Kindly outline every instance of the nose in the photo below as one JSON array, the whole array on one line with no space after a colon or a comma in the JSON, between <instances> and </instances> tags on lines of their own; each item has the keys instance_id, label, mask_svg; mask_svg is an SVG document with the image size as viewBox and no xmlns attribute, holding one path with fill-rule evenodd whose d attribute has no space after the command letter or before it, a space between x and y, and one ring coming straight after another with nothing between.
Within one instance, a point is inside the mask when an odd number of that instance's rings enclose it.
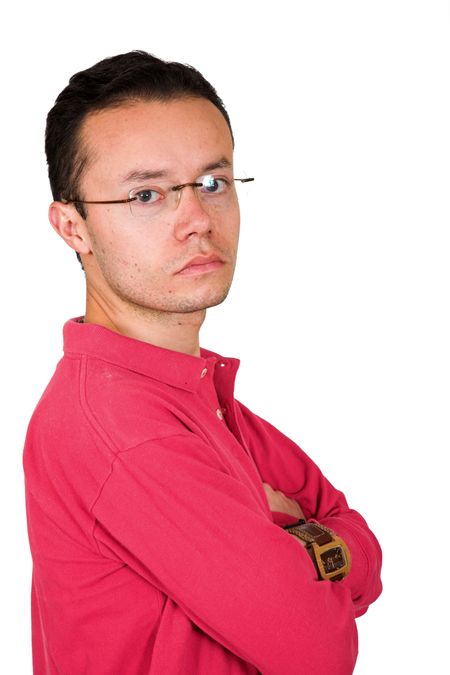
<instances>
[{"instance_id":1,"label":"nose","mask_svg":"<svg viewBox=\"0 0 450 675\"><path fill-rule=\"evenodd\" d=\"M211 219L209 214L205 209L200 199L196 188L191 184L187 184L174 193L174 197L176 201L175 212L175 224L174 229L176 238L181 240L193 234L204 235L211 230Z\"/></svg>"}]
</instances>

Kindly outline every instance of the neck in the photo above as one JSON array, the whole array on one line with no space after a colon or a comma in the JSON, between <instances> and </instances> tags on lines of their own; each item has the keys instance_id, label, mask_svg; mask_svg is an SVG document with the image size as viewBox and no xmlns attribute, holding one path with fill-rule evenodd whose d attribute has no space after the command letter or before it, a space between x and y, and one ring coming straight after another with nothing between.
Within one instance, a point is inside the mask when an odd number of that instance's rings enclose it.
<instances>
[{"instance_id":1,"label":"neck","mask_svg":"<svg viewBox=\"0 0 450 675\"><path fill-rule=\"evenodd\" d=\"M86 308L84 322L98 324L123 335L149 343L164 348L200 357L199 332L206 315L206 309L188 313L176 313L150 309L124 303L120 306L112 306L94 295L87 288Z\"/></svg>"}]
</instances>

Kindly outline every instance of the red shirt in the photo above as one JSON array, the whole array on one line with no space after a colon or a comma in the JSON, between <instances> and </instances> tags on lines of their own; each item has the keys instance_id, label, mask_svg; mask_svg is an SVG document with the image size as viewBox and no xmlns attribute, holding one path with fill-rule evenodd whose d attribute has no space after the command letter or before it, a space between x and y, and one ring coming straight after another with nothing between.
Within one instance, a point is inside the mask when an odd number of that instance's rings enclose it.
<instances>
[{"instance_id":1,"label":"red shirt","mask_svg":"<svg viewBox=\"0 0 450 675\"><path fill-rule=\"evenodd\" d=\"M33 661L35 675L229 675L261 672L265 675L350 675L358 653L355 620L380 593L380 547L361 516L347 505L345 497L326 480L318 468L294 442L233 398L234 383L239 361L202 349L199 358L122 336L103 327L71 320L64 326L64 354L30 421L24 454L28 527L33 563L32 598ZM350 575L341 582L318 581L314 565L300 542L280 526L297 520L289 515L271 514L262 484L263 480L299 502L306 516L334 529L346 542L353 556Z\"/></svg>"}]
</instances>

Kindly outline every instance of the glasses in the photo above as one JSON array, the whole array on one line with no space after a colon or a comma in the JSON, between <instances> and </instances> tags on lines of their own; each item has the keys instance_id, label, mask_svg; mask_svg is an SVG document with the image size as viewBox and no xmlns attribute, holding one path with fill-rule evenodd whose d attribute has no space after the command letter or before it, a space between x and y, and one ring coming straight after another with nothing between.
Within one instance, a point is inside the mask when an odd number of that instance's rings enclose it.
<instances>
[{"instance_id":1,"label":"glasses","mask_svg":"<svg viewBox=\"0 0 450 675\"><path fill-rule=\"evenodd\" d=\"M172 186L166 189L155 186L138 187L130 190L127 199L113 200L81 200L75 199L61 200L65 203L86 204L128 204L133 217L151 219L164 211L176 209L180 200L182 190L187 187L192 187L195 191L200 202L205 210L225 209L236 197L235 184L241 184L254 181L254 178L237 178L231 179L209 174L200 177L194 181Z\"/></svg>"}]
</instances>

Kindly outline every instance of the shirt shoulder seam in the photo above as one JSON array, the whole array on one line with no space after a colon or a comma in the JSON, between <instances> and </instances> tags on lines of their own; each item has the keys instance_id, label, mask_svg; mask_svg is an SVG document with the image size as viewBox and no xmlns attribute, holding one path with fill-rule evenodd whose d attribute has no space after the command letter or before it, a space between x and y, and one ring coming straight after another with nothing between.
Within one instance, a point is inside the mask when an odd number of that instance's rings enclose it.
<instances>
[{"instance_id":1,"label":"shirt shoulder seam","mask_svg":"<svg viewBox=\"0 0 450 675\"><path fill-rule=\"evenodd\" d=\"M159 440L181 436L181 437L185 437L189 435L189 433L176 432L178 433L169 434L156 438L149 438L123 450L118 450L111 462L109 472L101 484L95 497L89 509L89 512L93 518L91 534L100 555L104 558L104 555L99 547L99 543L95 535L95 530L97 523L97 519L93 512L95 506L100 499L103 491L113 472L114 466L119 457L125 453L133 451L150 442L155 442Z\"/></svg>"}]
</instances>

